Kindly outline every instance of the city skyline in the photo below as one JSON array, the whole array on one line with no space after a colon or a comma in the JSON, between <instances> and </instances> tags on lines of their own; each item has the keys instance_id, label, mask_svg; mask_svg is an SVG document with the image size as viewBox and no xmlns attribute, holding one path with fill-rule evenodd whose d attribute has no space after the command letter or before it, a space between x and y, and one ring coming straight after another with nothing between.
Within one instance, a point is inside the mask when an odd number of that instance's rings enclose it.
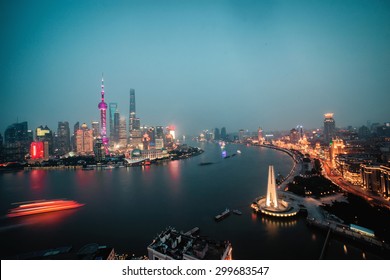
<instances>
[{"instance_id":1,"label":"city skyline","mask_svg":"<svg viewBox=\"0 0 390 280\"><path fill-rule=\"evenodd\" d=\"M346 1L331 3L301 1L292 3L285 1L206 1L163 1L132 1L121 3L87 1L82 3L40 1L34 4L27 1L22 5L18 3L1 3L2 23L0 33L5 42L0 57L4 63L0 66L4 95L0 108L4 115L0 123L0 134L12 123L27 121L31 130L45 124L54 131L60 121L89 123L100 119L96 104L99 100L101 72L104 72L107 103L117 103L122 116L128 116L129 90L134 88L137 93L137 115L143 125L175 125L180 134L196 134L203 130L226 126L229 132L247 129L254 131L260 126L267 130L288 130L301 123L306 129L323 126L323 113L334 112L337 127L364 125L368 121L381 123L389 121L387 96L390 88L388 77L390 57L386 54L390 46L390 5L384 2Z\"/></svg>"}]
</instances>

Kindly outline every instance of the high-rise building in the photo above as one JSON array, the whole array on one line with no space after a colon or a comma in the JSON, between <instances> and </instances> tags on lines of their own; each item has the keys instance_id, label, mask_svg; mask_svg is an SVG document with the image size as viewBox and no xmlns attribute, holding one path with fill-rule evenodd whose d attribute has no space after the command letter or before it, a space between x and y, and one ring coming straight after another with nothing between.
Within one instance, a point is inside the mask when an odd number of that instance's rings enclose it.
<instances>
[{"instance_id":1,"label":"high-rise building","mask_svg":"<svg viewBox=\"0 0 390 280\"><path fill-rule=\"evenodd\" d=\"M136 110L135 95L135 91L134 89L130 89L130 99L129 116L129 121L130 119L129 126L129 131L133 130L134 128L134 123L131 121L136 118Z\"/></svg>"},{"instance_id":2,"label":"high-rise building","mask_svg":"<svg viewBox=\"0 0 390 280\"><path fill-rule=\"evenodd\" d=\"M297 129L294 128L290 130L290 136L289 134L290 139L290 142L295 144L298 143L299 139L300 139L299 135L299 131L298 133Z\"/></svg>"},{"instance_id":3,"label":"high-rise building","mask_svg":"<svg viewBox=\"0 0 390 280\"><path fill-rule=\"evenodd\" d=\"M92 121L91 126L92 131L93 129L93 135L94 139L96 139L100 137L100 123L97 121Z\"/></svg>"},{"instance_id":4,"label":"high-rise building","mask_svg":"<svg viewBox=\"0 0 390 280\"><path fill-rule=\"evenodd\" d=\"M32 142L30 146L30 156L32 161L40 160L40 161L49 159L49 143L46 141L39 141L35 142Z\"/></svg>"},{"instance_id":5,"label":"high-rise building","mask_svg":"<svg viewBox=\"0 0 390 280\"><path fill-rule=\"evenodd\" d=\"M81 127L81 128L76 131L76 150L78 154L83 154L81 155L88 154L93 154L94 145L93 130L88 128L87 124L83 123Z\"/></svg>"},{"instance_id":6,"label":"high-rise building","mask_svg":"<svg viewBox=\"0 0 390 280\"><path fill-rule=\"evenodd\" d=\"M164 134L164 130L162 126L156 126L155 137L155 148L158 149L162 149L164 146L164 141L165 139Z\"/></svg>"},{"instance_id":7,"label":"high-rise building","mask_svg":"<svg viewBox=\"0 0 390 280\"><path fill-rule=\"evenodd\" d=\"M134 89L130 89L130 98L129 119L129 144L134 148L138 148L142 145L142 141L143 135L141 129L140 123L140 119L136 117L136 110L135 95L135 91Z\"/></svg>"},{"instance_id":8,"label":"high-rise building","mask_svg":"<svg viewBox=\"0 0 390 280\"><path fill-rule=\"evenodd\" d=\"M221 137L219 128L215 128L214 131L214 140L216 141L220 140Z\"/></svg>"},{"instance_id":9,"label":"high-rise building","mask_svg":"<svg viewBox=\"0 0 390 280\"><path fill-rule=\"evenodd\" d=\"M109 106L109 118L110 136L110 141L116 142L118 141L118 137L115 137L115 114L117 111L118 106L117 103L111 103L110 101Z\"/></svg>"},{"instance_id":10,"label":"high-rise building","mask_svg":"<svg viewBox=\"0 0 390 280\"><path fill-rule=\"evenodd\" d=\"M65 122L58 122L57 136L56 143L56 154L61 155L68 153L70 150L70 131L69 124L66 120Z\"/></svg>"},{"instance_id":11,"label":"high-rise building","mask_svg":"<svg viewBox=\"0 0 390 280\"><path fill-rule=\"evenodd\" d=\"M225 127L222 127L221 130L221 140L227 140L227 132Z\"/></svg>"},{"instance_id":12,"label":"high-rise building","mask_svg":"<svg viewBox=\"0 0 390 280\"><path fill-rule=\"evenodd\" d=\"M127 134L126 117L121 117L119 118L118 133L118 143L119 147L124 148L128 147L127 146ZM119 112L118 115L119 117Z\"/></svg>"},{"instance_id":13,"label":"high-rise building","mask_svg":"<svg viewBox=\"0 0 390 280\"><path fill-rule=\"evenodd\" d=\"M156 126L156 139L163 139L164 137L164 130L162 126Z\"/></svg>"},{"instance_id":14,"label":"high-rise building","mask_svg":"<svg viewBox=\"0 0 390 280\"><path fill-rule=\"evenodd\" d=\"M326 144L329 144L332 139L335 135L336 130L335 127L335 121L333 118L334 113L328 113L324 114L325 119L324 120L324 140Z\"/></svg>"},{"instance_id":15,"label":"high-rise building","mask_svg":"<svg viewBox=\"0 0 390 280\"><path fill-rule=\"evenodd\" d=\"M240 142L244 141L245 137L245 131L244 129L240 129L238 133L238 139Z\"/></svg>"},{"instance_id":16,"label":"high-rise building","mask_svg":"<svg viewBox=\"0 0 390 280\"><path fill-rule=\"evenodd\" d=\"M177 139L176 138L175 126L171 125L166 128L168 134L169 133L171 135L173 140Z\"/></svg>"},{"instance_id":17,"label":"high-rise building","mask_svg":"<svg viewBox=\"0 0 390 280\"><path fill-rule=\"evenodd\" d=\"M104 94L105 96L104 87L104 80L102 76L101 91L101 101L98 105L98 109L100 110L101 118L101 127L100 134L105 150L106 154L108 154L108 148L109 140L107 136L106 116L107 104L105 103Z\"/></svg>"},{"instance_id":18,"label":"high-rise building","mask_svg":"<svg viewBox=\"0 0 390 280\"><path fill-rule=\"evenodd\" d=\"M114 114L114 119L113 128L114 130L112 134L112 141L117 144L119 141L120 135L120 131L121 127L120 120L121 119L120 114L118 110L116 110L116 112ZM126 131L126 145L127 143L127 129ZM125 123L126 125L126 121L125 119ZM122 134L123 136L123 131ZM125 128L126 130L126 127Z\"/></svg>"},{"instance_id":19,"label":"high-rise building","mask_svg":"<svg viewBox=\"0 0 390 280\"><path fill-rule=\"evenodd\" d=\"M258 141L261 145L263 143L264 139L263 135L263 131L261 127L259 127L257 133Z\"/></svg>"},{"instance_id":20,"label":"high-rise building","mask_svg":"<svg viewBox=\"0 0 390 280\"><path fill-rule=\"evenodd\" d=\"M155 147L156 134L155 127L148 127L144 126L146 127L141 128L141 130L144 136L142 137L145 138L145 134L149 135L148 136L148 142L149 149ZM143 141L144 143L144 140Z\"/></svg>"},{"instance_id":21,"label":"high-rise building","mask_svg":"<svg viewBox=\"0 0 390 280\"><path fill-rule=\"evenodd\" d=\"M51 130L47 127L47 124L44 128L42 125L37 128L36 129L36 141L40 142L40 141L44 142L48 142L49 154L50 155L52 155L54 150L53 143L53 134Z\"/></svg>"},{"instance_id":22,"label":"high-rise building","mask_svg":"<svg viewBox=\"0 0 390 280\"><path fill-rule=\"evenodd\" d=\"M73 133L71 137L71 146L72 144L71 150L75 152L77 151L76 136L76 131L80 129L80 125L79 122L76 122L74 125L73 129Z\"/></svg>"},{"instance_id":23,"label":"high-rise building","mask_svg":"<svg viewBox=\"0 0 390 280\"><path fill-rule=\"evenodd\" d=\"M4 146L3 150L4 156L4 161L24 161L25 157L29 152L30 144L32 142L31 135L33 132L29 133L28 126L28 122L22 122L20 123L16 123L11 125L6 128L4 135Z\"/></svg>"}]
</instances>

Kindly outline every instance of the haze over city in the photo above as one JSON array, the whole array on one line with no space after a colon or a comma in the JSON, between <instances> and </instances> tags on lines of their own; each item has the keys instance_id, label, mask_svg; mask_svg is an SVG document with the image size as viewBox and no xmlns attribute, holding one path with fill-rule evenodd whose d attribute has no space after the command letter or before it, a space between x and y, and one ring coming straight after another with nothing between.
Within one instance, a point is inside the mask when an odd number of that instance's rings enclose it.
<instances>
[{"instance_id":1,"label":"haze over city","mask_svg":"<svg viewBox=\"0 0 390 280\"><path fill-rule=\"evenodd\" d=\"M385 1L113 1L8 1L0 3L2 49L0 53L2 86L0 133L9 125L17 121L28 121L30 130L45 124L55 130L59 121L84 122L99 121L100 80L103 71L107 102L117 102L120 114L129 118L129 90L134 87L137 98L137 115L145 125L175 125L179 133L196 134L203 129L226 126L229 132L241 129L256 130L260 125L265 129L289 129L301 124L308 128L320 127L323 121L323 113L334 112L337 126L359 126L369 121L382 123L389 120L389 95L390 4Z\"/></svg>"}]
</instances>

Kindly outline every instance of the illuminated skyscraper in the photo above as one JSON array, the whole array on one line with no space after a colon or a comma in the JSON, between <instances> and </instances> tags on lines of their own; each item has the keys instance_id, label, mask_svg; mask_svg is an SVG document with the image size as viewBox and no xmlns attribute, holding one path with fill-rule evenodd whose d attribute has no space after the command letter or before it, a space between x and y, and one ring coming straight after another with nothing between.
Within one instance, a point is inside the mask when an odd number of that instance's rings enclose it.
<instances>
[{"instance_id":1,"label":"illuminated skyscraper","mask_svg":"<svg viewBox=\"0 0 390 280\"><path fill-rule=\"evenodd\" d=\"M259 127L257 132L258 136L258 140L260 144L263 143L264 139L263 135L263 131L261 127Z\"/></svg>"},{"instance_id":2,"label":"illuminated skyscraper","mask_svg":"<svg viewBox=\"0 0 390 280\"><path fill-rule=\"evenodd\" d=\"M115 137L115 114L117 111L117 103L109 103L109 118L110 136L110 141L117 142L117 137ZM118 121L119 123L119 120Z\"/></svg>"},{"instance_id":3,"label":"illuminated skyscraper","mask_svg":"<svg viewBox=\"0 0 390 280\"><path fill-rule=\"evenodd\" d=\"M47 126L47 124L44 128L41 124L36 130L36 141L40 142L38 141L48 142L49 152L50 155L54 154L53 153L53 136L52 132Z\"/></svg>"},{"instance_id":4,"label":"illuminated skyscraper","mask_svg":"<svg viewBox=\"0 0 390 280\"><path fill-rule=\"evenodd\" d=\"M94 139L95 139L100 136L99 129L100 131L99 126L100 126L99 122L95 121L94 120L91 124L92 129L93 131L93 135Z\"/></svg>"},{"instance_id":5,"label":"illuminated skyscraper","mask_svg":"<svg viewBox=\"0 0 390 280\"><path fill-rule=\"evenodd\" d=\"M101 93L101 101L98 105L98 107L101 113L101 129L100 133L105 150L106 154L108 154L108 148L109 140L107 136L106 123L106 116L107 104L105 103L104 96L104 81L102 76Z\"/></svg>"},{"instance_id":6,"label":"illuminated skyscraper","mask_svg":"<svg viewBox=\"0 0 390 280\"><path fill-rule=\"evenodd\" d=\"M119 120L117 121L119 122L118 127L118 145L122 148L126 148L127 144L127 132L126 121L126 117L119 117L119 113L116 113L115 116L116 116L115 120L117 120L117 115Z\"/></svg>"},{"instance_id":7,"label":"illuminated skyscraper","mask_svg":"<svg viewBox=\"0 0 390 280\"><path fill-rule=\"evenodd\" d=\"M333 118L334 113L328 113L324 114L325 119L324 120L324 139L326 144L329 144L332 139L335 135L335 121Z\"/></svg>"},{"instance_id":8,"label":"illuminated skyscraper","mask_svg":"<svg viewBox=\"0 0 390 280\"><path fill-rule=\"evenodd\" d=\"M81 155L89 154L93 154L93 141L94 143L93 134L93 130L89 129L88 128L86 124L84 124L86 123L82 124L81 128L76 131L76 150L78 154L83 154Z\"/></svg>"},{"instance_id":9,"label":"illuminated skyscraper","mask_svg":"<svg viewBox=\"0 0 390 280\"><path fill-rule=\"evenodd\" d=\"M142 134L140 124L140 119L136 117L136 110L135 95L135 91L134 89L130 89L130 95L129 126L129 132L130 136L129 140L129 144L135 148L140 145L142 144Z\"/></svg>"}]
</instances>

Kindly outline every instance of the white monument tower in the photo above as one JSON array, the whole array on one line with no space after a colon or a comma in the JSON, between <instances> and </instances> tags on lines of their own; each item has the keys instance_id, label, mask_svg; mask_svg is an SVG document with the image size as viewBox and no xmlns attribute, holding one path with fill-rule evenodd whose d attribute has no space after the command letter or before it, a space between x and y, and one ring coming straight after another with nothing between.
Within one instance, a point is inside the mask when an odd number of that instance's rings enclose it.
<instances>
[{"instance_id":1,"label":"white monument tower","mask_svg":"<svg viewBox=\"0 0 390 280\"><path fill-rule=\"evenodd\" d=\"M266 200L266 206L269 207L276 209L278 209L278 201L276 189L276 184L274 170L273 164L269 166L268 179L267 191Z\"/></svg>"}]
</instances>

